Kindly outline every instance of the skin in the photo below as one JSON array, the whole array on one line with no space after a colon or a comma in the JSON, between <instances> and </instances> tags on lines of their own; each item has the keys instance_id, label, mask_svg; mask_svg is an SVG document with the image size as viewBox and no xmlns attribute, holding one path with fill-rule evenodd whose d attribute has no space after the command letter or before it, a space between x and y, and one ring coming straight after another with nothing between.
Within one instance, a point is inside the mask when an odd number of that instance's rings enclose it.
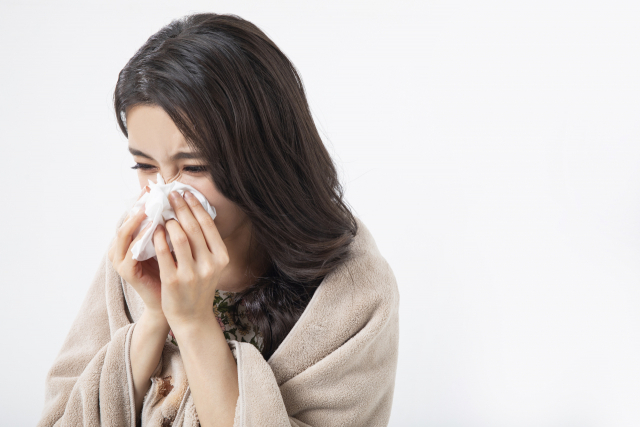
<instances>
[{"instance_id":1,"label":"skin","mask_svg":"<svg viewBox=\"0 0 640 427\"><path fill-rule=\"evenodd\" d=\"M238 394L237 366L212 309L216 289L237 292L249 286L267 267L265 254L251 244L251 223L239 208L220 193L206 171L196 171L206 163L200 158L171 159L178 152L193 153L173 121L159 106L131 106L126 116L130 150L134 150L133 158L138 164L150 166L138 169L138 176L143 195L149 179L154 182L158 171L167 183L178 180L195 188L216 208L217 216L213 221L196 198L185 192L184 198L174 191L168 198L179 220L166 221L166 229L158 227L154 233L153 240L158 260L151 259L140 262L132 259L131 249L146 229L134 236L135 231L144 218L144 209L124 221L109 252L109 257L118 273L133 286L145 303L145 309L133 332L130 352L137 417L139 417L145 395L151 385L150 376L158 364L165 340L170 329L176 337L201 426L232 426ZM174 247L174 253L169 252L164 233L168 233Z\"/></svg>"}]
</instances>

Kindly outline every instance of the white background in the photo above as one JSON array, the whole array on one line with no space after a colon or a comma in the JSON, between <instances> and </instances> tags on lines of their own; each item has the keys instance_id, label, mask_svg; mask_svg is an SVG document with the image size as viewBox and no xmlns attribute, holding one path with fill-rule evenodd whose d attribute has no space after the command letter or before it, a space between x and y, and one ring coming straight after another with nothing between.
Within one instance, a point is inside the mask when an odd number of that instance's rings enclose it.
<instances>
[{"instance_id":1,"label":"white background","mask_svg":"<svg viewBox=\"0 0 640 427\"><path fill-rule=\"evenodd\" d=\"M44 398L44 378L65 337L115 229L116 220L140 192L125 139L117 129L111 99L119 70L148 37L173 18L200 11L235 13L255 23L275 41L299 69L307 89L309 101L325 141L338 164L351 206L372 232L381 251L394 269L401 295L400 352L391 426L640 426L640 257L640 2L603 1L352 1L283 2L161 1L0 2L0 157L3 179L0 260L1 299L0 410L3 426L32 426L38 421Z\"/></svg>"}]
</instances>

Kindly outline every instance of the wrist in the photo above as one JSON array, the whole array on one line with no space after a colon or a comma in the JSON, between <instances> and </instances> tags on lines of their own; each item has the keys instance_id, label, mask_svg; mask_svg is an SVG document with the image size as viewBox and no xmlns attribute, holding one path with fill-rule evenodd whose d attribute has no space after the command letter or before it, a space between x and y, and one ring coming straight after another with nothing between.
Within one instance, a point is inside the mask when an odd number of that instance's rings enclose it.
<instances>
[{"instance_id":1,"label":"wrist","mask_svg":"<svg viewBox=\"0 0 640 427\"><path fill-rule=\"evenodd\" d=\"M171 330L180 342L184 342L194 340L196 341L201 339L213 330L215 334L219 332L224 338L224 335L213 311L212 312L198 318L180 321L173 321L170 325Z\"/></svg>"},{"instance_id":2,"label":"wrist","mask_svg":"<svg viewBox=\"0 0 640 427\"><path fill-rule=\"evenodd\" d=\"M141 317L136 323L144 325L144 328L149 330L149 332L154 333L165 335L169 333L170 328L166 318L162 312L163 311L156 311L145 309Z\"/></svg>"}]
</instances>

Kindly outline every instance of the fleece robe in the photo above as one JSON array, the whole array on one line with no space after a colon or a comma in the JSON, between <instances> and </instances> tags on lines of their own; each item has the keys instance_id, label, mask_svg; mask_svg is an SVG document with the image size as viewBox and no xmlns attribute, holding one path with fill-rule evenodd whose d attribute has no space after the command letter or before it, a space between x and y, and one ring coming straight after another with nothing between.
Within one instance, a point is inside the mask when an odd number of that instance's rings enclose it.
<instances>
[{"instance_id":1,"label":"fleece robe","mask_svg":"<svg viewBox=\"0 0 640 427\"><path fill-rule=\"evenodd\" d=\"M237 363L239 390L233 427L306 426L387 426L390 415L394 391L399 339L399 292L392 269L380 253L371 233L357 217L359 230L351 246L354 257L328 274L319 286L299 319L268 361L253 344L228 340ZM160 360L152 376L150 389L145 397L142 412L136 417L130 355L131 334L144 308L143 302L132 286L120 277L109 260L107 248L74 322L45 380L45 404L38 426L137 426L154 426L197 427L199 422L178 347L166 342ZM127 216L124 212L117 223L116 231Z\"/></svg>"}]
</instances>

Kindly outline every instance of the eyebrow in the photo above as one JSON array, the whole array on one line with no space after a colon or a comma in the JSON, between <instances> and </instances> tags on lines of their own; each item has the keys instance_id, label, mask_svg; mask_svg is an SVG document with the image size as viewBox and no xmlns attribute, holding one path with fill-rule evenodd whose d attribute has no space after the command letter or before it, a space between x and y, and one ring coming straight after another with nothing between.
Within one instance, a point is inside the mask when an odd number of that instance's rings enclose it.
<instances>
[{"instance_id":1,"label":"eyebrow","mask_svg":"<svg viewBox=\"0 0 640 427\"><path fill-rule=\"evenodd\" d=\"M171 157L169 160L174 161L182 159L201 159L201 156L199 154L191 152L179 152ZM132 147L127 147L132 155L137 156L143 157L155 161L152 157L145 153Z\"/></svg>"}]
</instances>

